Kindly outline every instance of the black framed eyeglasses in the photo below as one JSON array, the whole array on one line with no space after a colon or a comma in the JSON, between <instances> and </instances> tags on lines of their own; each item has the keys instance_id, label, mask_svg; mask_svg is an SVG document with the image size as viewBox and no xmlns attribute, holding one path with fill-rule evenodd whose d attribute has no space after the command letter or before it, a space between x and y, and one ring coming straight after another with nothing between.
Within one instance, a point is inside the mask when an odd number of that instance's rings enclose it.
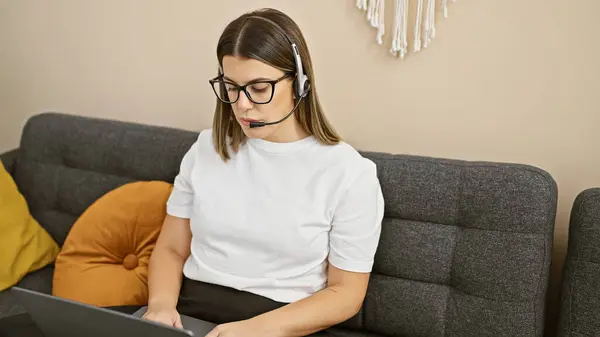
<instances>
[{"instance_id":1,"label":"black framed eyeglasses","mask_svg":"<svg viewBox=\"0 0 600 337\"><path fill-rule=\"evenodd\" d=\"M270 102L274 95L276 84L281 81L287 78L292 77L293 73L288 73L275 80L264 80L264 79L252 81L242 86L227 80L223 78L222 74L210 80L209 81L217 98L224 103L234 104L239 98L240 92L244 92L250 101L256 104L266 104Z\"/></svg>"}]
</instances>

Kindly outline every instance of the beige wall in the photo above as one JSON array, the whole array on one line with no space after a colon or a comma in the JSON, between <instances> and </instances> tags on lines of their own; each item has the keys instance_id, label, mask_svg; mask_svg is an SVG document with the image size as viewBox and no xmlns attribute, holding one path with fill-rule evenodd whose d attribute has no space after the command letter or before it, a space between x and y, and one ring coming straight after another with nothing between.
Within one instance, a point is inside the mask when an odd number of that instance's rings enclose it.
<instances>
[{"instance_id":1,"label":"beige wall","mask_svg":"<svg viewBox=\"0 0 600 337\"><path fill-rule=\"evenodd\" d=\"M402 61L392 58L388 53L389 45L375 45L375 30L367 25L365 15L355 8L355 0L150 1L134 0L89 1L73 0L42 1L24 0L0 0L0 151L16 146L21 128L27 117L37 112L49 110L197 129L210 126L214 97L207 81L214 73L216 40L225 23L244 11L261 6L276 6L290 14L302 26L311 49L318 77L314 79L327 113L342 134L359 149L476 160L510 161L536 165L549 171L559 183L560 195L555 251L559 269L565 247L569 211L575 195L584 188L600 185L600 155L598 151L600 112L596 103L600 90L600 49L598 45L600 0L561 1L557 0L460 0L450 6L450 18L437 22L437 38L429 48ZM387 1L389 23L393 1ZM387 43L392 37L388 26Z\"/></svg>"}]
</instances>

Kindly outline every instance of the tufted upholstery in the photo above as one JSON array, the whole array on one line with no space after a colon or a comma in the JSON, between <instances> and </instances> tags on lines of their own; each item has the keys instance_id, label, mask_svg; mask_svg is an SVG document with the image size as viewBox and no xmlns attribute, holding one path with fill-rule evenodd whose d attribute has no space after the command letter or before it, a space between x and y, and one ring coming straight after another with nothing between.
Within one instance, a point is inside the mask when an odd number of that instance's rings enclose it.
<instances>
[{"instance_id":1,"label":"tufted upholstery","mask_svg":"<svg viewBox=\"0 0 600 337\"><path fill-rule=\"evenodd\" d=\"M119 186L136 180L160 180L172 183L175 176L179 169L179 162L189 147L196 139L197 135L193 133L161 127L153 127L131 124L126 126L115 121L100 121L78 117L49 113L32 117L25 126L21 141L20 154L15 171L15 180L28 202L32 213L43 225L58 243L62 245L74 221L99 197Z\"/></svg>"},{"instance_id":2,"label":"tufted upholstery","mask_svg":"<svg viewBox=\"0 0 600 337\"><path fill-rule=\"evenodd\" d=\"M557 187L552 178L543 171L529 166L510 164L459 161L384 154L364 153L377 163L386 203L386 216L372 280L364 308L363 327L383 334L403 336L542 336L547 286L557 198Z\"/></svg>"},{"instance_id":3,"label":"tufted upholstery","mask_svg":"<svg viewBox=\"0 0 600 337\"><path fill-rule=\"evenodd\" d=\"M567 254L563 271L563 279L561 295L561 304L558 331L558 337L596 336L600 336L600 203L600 188L590 188L579 193L573 204L569 228L569 238Z\"/></svg>"},{"instance_id":4,"label":"tufted upholstery","mask_svg":"<svg viewBox=\"0 0 600 337\"><path fill-rule=\"evenodd\" d=\"M344 332L340 336L356 336L352 331L370 332L368 336L542 336L557 196L557 187L551 176L541 169L524 165L465 161L363 152L377 164L386 204L382 236L367 297L359 315L343 324ZM117 186L138 179L172 181L176 174L180 160L196 138L196 133L179 130L56 114L45 114L32 117L24 130L21 155L16 166L16 179L30 203L33 213L59 243L63 242L74 220L97 198Z\"/></svg>"}]
</instances>

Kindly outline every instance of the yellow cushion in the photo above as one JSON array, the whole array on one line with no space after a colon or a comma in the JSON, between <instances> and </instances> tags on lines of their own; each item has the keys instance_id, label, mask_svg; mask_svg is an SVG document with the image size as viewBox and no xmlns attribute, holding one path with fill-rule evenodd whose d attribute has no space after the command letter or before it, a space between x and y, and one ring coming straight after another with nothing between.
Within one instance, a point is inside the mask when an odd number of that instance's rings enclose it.
<instances>
[{"instance_id":1,"label":"yellow cushion","mask_svg":"<svg viewBox=\"0 0 600 337\"><path fill-rule=\"evenodd\" d=\"M96 306L146 305L148 296L147 281L149 259L166 216L166 203L173 185L159 181L126 183L107 193L90 206L73 225L56 260L53 283L53 295Z\"/></svg>"},{"instance_id":2,"label":"yellow cushion","mask_svg":"<svg viewBox=\"0 0 600 337\"><path fill-rule=\"evenodd\" d=\"M38 222L30 214L26 201L18 189L14 181L0 161L0 291L7 289L18 283L27 273L37 270L53 262L59 251L58 245Z\"/></svg>"}]
</instances>

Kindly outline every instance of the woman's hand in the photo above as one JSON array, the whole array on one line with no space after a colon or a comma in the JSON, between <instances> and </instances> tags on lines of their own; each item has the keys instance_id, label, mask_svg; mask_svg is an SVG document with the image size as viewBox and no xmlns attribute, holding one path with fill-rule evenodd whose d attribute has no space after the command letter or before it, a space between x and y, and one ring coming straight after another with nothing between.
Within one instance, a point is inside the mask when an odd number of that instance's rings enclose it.
<instances>
[{"instance_id":1,"label":"woman's hand","mask_svg":"<svg viewBox=\"0 0 600 337\"><path fill-rule=\"evenodd\" d=\"M175 308L169 309L152 309L148 308L148 311L141 317L147 320L153 321L178 328L183 328L180 315Z\"/></svg>"},{"instance_id":2,"label":"woman's hand","mask_svg":"<svg viewBox=\"0 0 600 337\"><path fill-rule=\"evenodd\" d=\"M272 332L268 331L268 327L262 324L255 319L246 320L223 324L216 327L209 333L204 337L273 337L277 336Z\"/></svg>"}]
</instances>

